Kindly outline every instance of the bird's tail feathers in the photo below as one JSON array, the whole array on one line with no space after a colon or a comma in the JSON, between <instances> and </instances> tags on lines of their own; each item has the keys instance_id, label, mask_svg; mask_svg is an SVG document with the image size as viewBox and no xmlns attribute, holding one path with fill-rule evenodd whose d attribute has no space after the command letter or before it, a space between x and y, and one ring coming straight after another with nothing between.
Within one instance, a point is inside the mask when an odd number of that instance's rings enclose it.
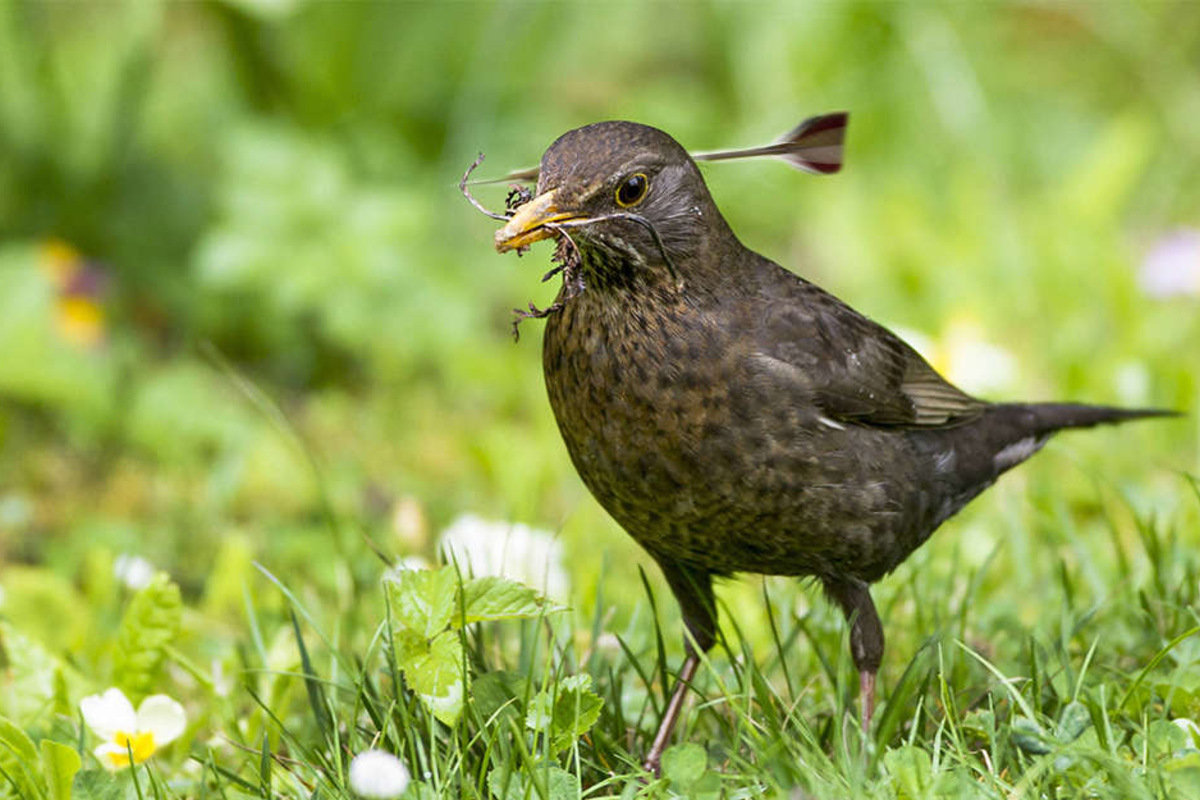
<instances>
[{"instance_id":1,"label":"bird's tail feathers","mask_svg":"<svg viewBox=\"0 0 1200 800\"><path fill-rule=\"evenodd\" d=\"M1143 419L1182 416L1181 412L1165 409L1136 409L1069 403L1033 403L1029 404L1011 404L1011 409L1025 418L1030 430L1040 433L1051 433L1058 430L1074 428L1086 428L1106 424L1114 424Z\"/></svg>"}]
</instances>

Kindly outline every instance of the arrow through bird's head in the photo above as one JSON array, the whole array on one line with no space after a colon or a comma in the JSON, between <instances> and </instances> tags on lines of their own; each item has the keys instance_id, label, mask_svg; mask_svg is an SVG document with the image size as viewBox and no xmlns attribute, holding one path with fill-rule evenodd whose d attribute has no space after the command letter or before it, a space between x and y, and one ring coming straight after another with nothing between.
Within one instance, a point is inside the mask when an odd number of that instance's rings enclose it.
<instances>
[{"instance_id":1,"label":"arrow through bird's head","mask_svg":"<svg viewBox=\"0 0 1200 800\"><path fill-rule=\"evenodd\" d=\"M615 121L594 124L565 133L543 154L535 198L520 206L495 237L497 251L504 252L565 232L583 249L601 255L606 262L616 258L640 267L663 266L673 270L673 257L704 244L705 237L728 231L691 157L673 138L658 129L636 123Z\"/></svg>"},{"instance_id":2,"label":"arrow through bird's head","mask_svg":"<svg viewBox=\"0 0 1200 800\"><path fill-rule=\"evenodd\" d=\"M777 142L764 146L691 155L667 133L649 126L623 121L600 122L567 132L548 148L538 168L511 173L506 179L537 182L536 194L518 193L521 203L510 204L504 216L486 210L470 196L467 186L474 162L459 187L476 208L506 224L495 234L496 251L523 250L541 239L556 238L561 243L555 259L560 265L546 277L562 271L569 287L556 305L582 291L586 277L589 283L627 283L629 278L666 277L677 280L712 260L693 257L737 243L711 196L694 159L715 161L765 156L779 158L802 170L824 175L839 170L848 115L840 113L807 119ZM546 312L530 308L534 316L544 316Z\"/></svg>"}]
</instances>

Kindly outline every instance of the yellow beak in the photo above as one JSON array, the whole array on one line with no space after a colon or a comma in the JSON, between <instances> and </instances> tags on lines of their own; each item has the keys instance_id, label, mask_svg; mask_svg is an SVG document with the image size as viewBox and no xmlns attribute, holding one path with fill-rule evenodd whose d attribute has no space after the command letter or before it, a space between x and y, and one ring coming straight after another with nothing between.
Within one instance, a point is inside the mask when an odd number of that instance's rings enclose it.
<instances>
[{"instance_id":1,"label":"yellow beak","mask_svg":"<svg viewBox=\"0 0 1200 800\"><path fill-rule=\"evenodd\" d=\"M583 218L578 213L560 210L555 202L558 189L547 192L520 206L516 213L495 236L495 245L497 252L502 253L532 244L553 235L553 231L545 226L552 223Z\"/></svg>"}]
</instances>

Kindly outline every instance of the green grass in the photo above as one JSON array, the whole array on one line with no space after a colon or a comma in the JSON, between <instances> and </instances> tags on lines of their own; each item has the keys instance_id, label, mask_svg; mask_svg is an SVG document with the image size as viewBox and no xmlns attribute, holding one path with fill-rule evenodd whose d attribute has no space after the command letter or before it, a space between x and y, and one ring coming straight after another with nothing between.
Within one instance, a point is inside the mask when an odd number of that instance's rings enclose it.
<instances>
[{"instance_id":1,"label":"green grass","mask_svg":"<svg viewBox=\"0 0 1200 800\"><path fill-rule=\"evenodd\" d=\"M1200 140L1195 135L1200 15L1191 3L877 4L280 3L277 10L252 2L0 5L0 718L0 795L66 797L54 783L80 755L72 798L345 797L349 757L372 746L398 754L420 784L411 797L642 796L1190 798L1200 794L1200 747L1174 720L1200 721L1200 501L1192 475L1200 474L1200 297L1152 298L1137 278L1143 257L1172 230L1195 227L1200 200ZM743 240L884 322L921 337L937 366L983 382L987 398L1073 400L1180 408L1187 418L1064 435L966 509L873 592L888 635L876 724L866 741L857 729L857 690L841 615L803 582L745 576L718 587L724 637L702 665L660 782L639 772L683 648L678 610L652 563L589 497L572 470L544 398L536 322L512 344L510 308L551 298L542 251L518 260L492 254L493 225L463 202L453 185L481 149L487 176L527 165L562 131L602 118L630 118L661 126L694 150L757 144L808 115L844 108L852 112L845 172L817 180L769 163L704 168L716 201ZM416 556L436 564L443 530L466 512L552 530L565 554L567 610L456 628L439 643L471 678L458 721L448 726L414 692L412 680L431 680L380 582L389 561ZM187 732L135 772L100 771L78 702L109 687L175 696L188 711ZM101 339L87 343L58 268L107 285L90 303ZM149 595L131 591L113 571L120 555L138 555L170 577ZM961 354L982 343L1004 351L981 375ZM51 239L79 251L62 262L46 258ZM478 193L499 206L503 188Z\"/></svg>"},{"instance_id":2,"label":"green grass","mask_svg":"<svg viewBox=\"0 0 1200 800\"><path fill-rule=\"evenodd\" d=\"M1183 533L1200 508L1195 481L1180 481L1192 501L1185 520L1151 520L1116 506L1097 521L1109 530L1065 549L1052 516L1031 514L977 564L968 564L961 543L945 541L942 555L929 547L876 589L890 643L881 678L882 703L868 738L857 729L856 682L839 613L795 581L748 579L722 588L725 636L702 666L662 779L649 777L639 768L664 704L664 680L680 661L677 612L650 579L627 625L613 626L603 597L569 611L533 611L531 618L475 624L459 631L470 684L460 720L446 726L414 692L408 673L401 674L397 592L389 603L372 580L343 575L344 584L329 593L290 584L262 567L243 577L244 607L238 619L224 625L201 608L185 608L184 622L164 652L167 670L149 669L155 687L170 685L194 714L185 739L138 770L115 778L125 797L350 797L345 775L350 756L372 747L397 753L419 780L410 797L575 796L576 787L587 797L749 796L814 797L1191 797L1200 785L1197 744L1174 720L1200 716L1200 623L1196 611L1200 556ZM70 704L73 688L110 669L118 686L131 679L120 650L140 635L120 636L116 652L104 631L89 631L72 664L57 660L7 625L4 646L15 688L34 685L21 666L36 662L55 676L43 708L32 709L32 734L66 742L90 742ZM555 692L572 675L587 675L602 705L596 720L560 749L527 723L538 692ZM120 595L79 598L91 617L104 620L128 605ZM97 773L83 772L76 794L100 797ZM127 610L121 630L153 627ZM601 589L618 581L608 568L596 580ZM218 570L209 579L214 585L230 580Z\"/></svg>"},{"instance_id":3,"label":"green grass","mask_svg":"<svg viewBox=\"0 0 1200 800\"><path fill-rule=\"evenodd\" d=\"M883 673L884 701L871 736L864 740L857 728L853 675L839 618L823 602L797 612L798 587L781 583L766 593L771 646L755 646L742 636L738 619L726 618L727 637L705 662L679 740L701 744L709 772L654 782L639 767L664 701L663 678L679 659L673 626L618 633L620 648L597 648L594 636L603 621L497 623L465 634L472 670L490 688L453 731L438 725L410 694L396 691L398 675L383 651L350 668L356 649L336 657L343 679L326 684L333 718L363 720L356 730L347 724L342 746L384 741L442 796L488 796L488 778L495 769L536 776L550 764L577 776L587 796L669 796L671 790L737 797L761 795L832 797L1188 797L1198 786L1196 746L1172 720L1197 714L1197 556L1171 524L1138 519L1132 537L1124 530L1124 567L1108 554L1109 583L1099 595L1082 585L1083 566L1046 541L1037 526L1026 533L1033 565L1020 580L991 585L1008 554L1000 552L977 569L931 576L923 559L880 587L891 645ZM558 758L519 722L533 686L587 673L605 706L588 734ZM282 735L310 766L294 770L312 782L337 779L315 768L321 746L334 747L310 713ZM1030 625L1013 616L1015 596L1039 584L1039 615ZM509 690L504 706L492 696L501 684ZM702 780L690 790L679 787L680 780ZM761 623L761 607L746 622Z\"/></svg>"}]
</instances>

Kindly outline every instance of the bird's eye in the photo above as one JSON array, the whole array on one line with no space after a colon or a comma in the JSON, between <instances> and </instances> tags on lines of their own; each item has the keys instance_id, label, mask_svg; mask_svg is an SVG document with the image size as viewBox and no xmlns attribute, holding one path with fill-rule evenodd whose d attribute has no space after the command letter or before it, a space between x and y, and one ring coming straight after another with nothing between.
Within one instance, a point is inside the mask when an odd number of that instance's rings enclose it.
<instances>
[{"instance_id":1,"label":"bird's eye","mask_svg":"<svg viewBox=\"0 0 1200 800\"><path fill-rule=\"evenodd\" d=\"M623 208L635 205L644 198L648 190L649 182L647 176L643 173L636 173L625 179L618 188L616 192L616 203Z\"/></svg>"}]
</instances>

